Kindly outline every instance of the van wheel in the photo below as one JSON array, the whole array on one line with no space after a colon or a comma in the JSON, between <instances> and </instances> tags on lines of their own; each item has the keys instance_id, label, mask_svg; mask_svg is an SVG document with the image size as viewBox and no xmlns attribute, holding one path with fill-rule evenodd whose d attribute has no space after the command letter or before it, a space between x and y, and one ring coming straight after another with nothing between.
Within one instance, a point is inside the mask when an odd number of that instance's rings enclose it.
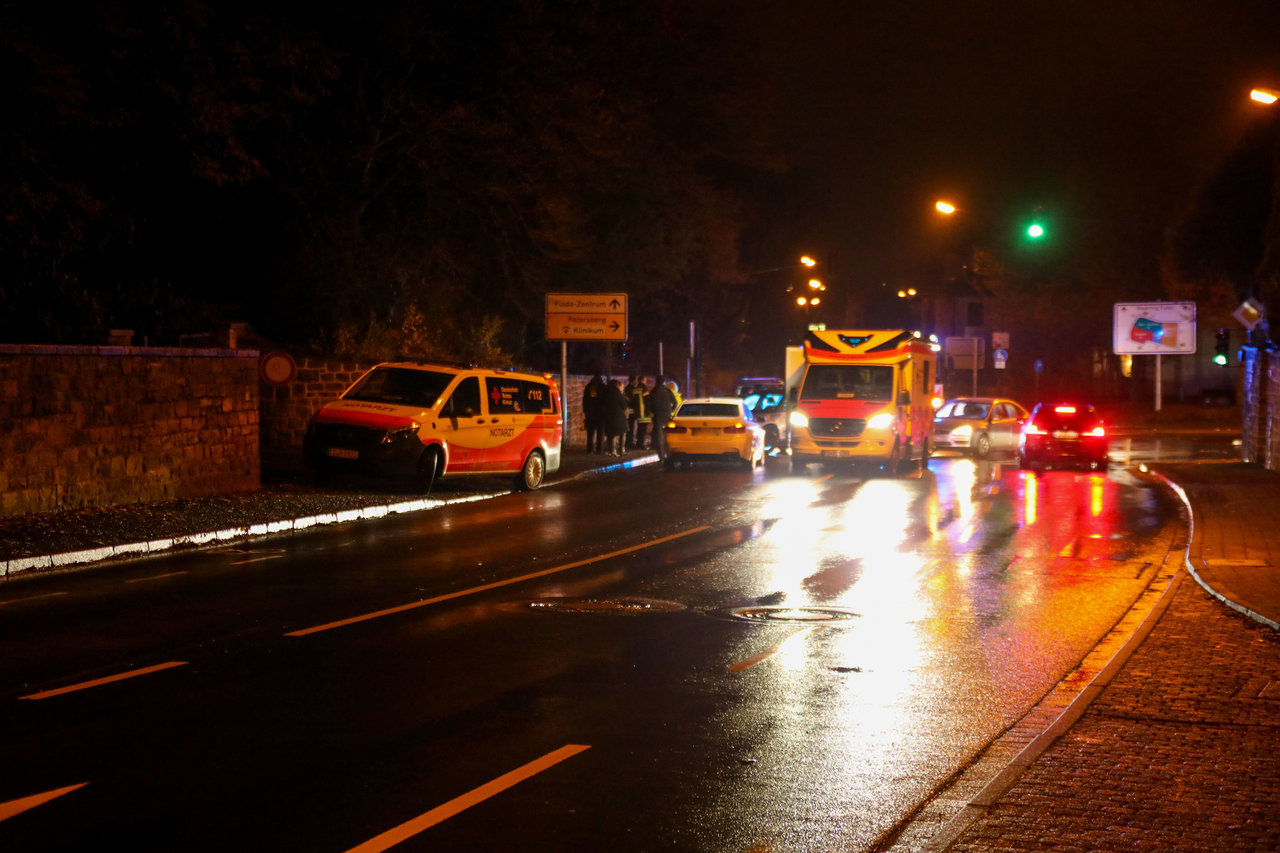
<instances>
[{"instance_id":1,"label":"van wheel","mask_svg":"<svg viewBox=\"0 0 1280 853\"><path fill-rule=\"evenodd\" d=\"M425 450L420 458L414 478L414 483L418 492L424 494L430 494L441 473L442 467L442 456L439 449L433 447Z\"/></svg>"},{"instance_id":2,"label":"van wheel","mask_svg":"<svg viewBox=\"0 0 1280 853\"><path fill-rule=\"evenodd\" d=\"M526 490L530 491L538 489L542 484L545 476L545 463L540 451L533 451L528 455L516 480L516 489L521 490Z\"/></svg>"}]
</instances>

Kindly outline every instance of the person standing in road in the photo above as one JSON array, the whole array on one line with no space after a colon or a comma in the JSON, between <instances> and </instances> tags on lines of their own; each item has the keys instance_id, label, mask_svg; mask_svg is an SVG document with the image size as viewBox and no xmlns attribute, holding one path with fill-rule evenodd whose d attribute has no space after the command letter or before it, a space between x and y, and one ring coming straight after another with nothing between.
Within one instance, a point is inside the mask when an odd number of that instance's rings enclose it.
<instances>
[{"instance_id":1,"label":"person standing in road","mask_svg":"<svg viewBox=\"0 0 1280 853\"><path fill-rule=\"evenodd\" d=\"M658 375L654 387L648 396L649 406L653 419L652 428L653 434L652 445L660 457L665 459L666 453L666 446L664 429L675 409L675 397L667 384L664 376Z\"/></svg>"},{"instance_id":2,"label":"person standing in road","mask_svg":"<svg viewBox=\"0 0 1280 853\"><path fill-rule=\"evenodd\" d=\"M640 417L644 410L644 387L639 378L635 376L631 376L624 391L626 397L628 421L625 446L627 450L637 449L637 429Z\"/></svg>"},{"instance_id":3,"label":"person standing in road","mask_svg":"<svg viewBox=\"0 0 1280 853\"><path fill-rule=\"evenodd\" d=\"M644 449L648 435L651 419L651 412L649 406L649 394L650 390L643 377L638 377L635 394L637 399L638 413L636 421L635 449Z\"/></svg>"},{"instance_id":4,"label":"person standing in road","mask_svg":"<svg viewBox=\"0 0 1280 853\"><path fill-rule=\"evenodd\" d=\"M628 423L628 411L627 402L621 379L614 379L606 386L603 397L603 423L606 451L610 456L623 455Z\"/></svg>"},{"instance_id":5,"label":"person standing in road","mask_svg":"<svg viewBox=\"0 0 1280 853\"><path fill-rule=\"evenodd\" d=\"M584 391L582 406L584 427L586 431L587 453L602 453L603 432L602 427L603 408L605 388L602 378L597 373L588 383Z\"/></svg>"}]
</instances>

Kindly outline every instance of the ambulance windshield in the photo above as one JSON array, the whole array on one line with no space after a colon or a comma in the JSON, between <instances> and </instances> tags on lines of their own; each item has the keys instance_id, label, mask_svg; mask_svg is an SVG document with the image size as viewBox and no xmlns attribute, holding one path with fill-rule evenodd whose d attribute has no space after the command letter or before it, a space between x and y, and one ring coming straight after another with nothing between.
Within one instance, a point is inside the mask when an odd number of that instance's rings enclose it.
<instances>
[{"instance_id":1,"label":"ambulance windshield","mask_svg":"<svg viewBox=\"0 0 1280 853\"><path fill-rule=\"evenodd\" d=\"M838 399L884 402L892 400L893 367L883 365L854 365L830 364L826 365L810 365L804 379L800 401L812 401Z\"/></svg>"},{"instance_id":2,"label":"ambulance windshield","mask_svg":"<svg viewBox=\"0 0 1280 853\"><path fill-rule=\"evenodd\" d=\"M366 374L342 398L346 400L383 403L425 408L432 408L453 378L452 374L419 369L388 367L378 367Z\"/></svg>"}]
</instances>

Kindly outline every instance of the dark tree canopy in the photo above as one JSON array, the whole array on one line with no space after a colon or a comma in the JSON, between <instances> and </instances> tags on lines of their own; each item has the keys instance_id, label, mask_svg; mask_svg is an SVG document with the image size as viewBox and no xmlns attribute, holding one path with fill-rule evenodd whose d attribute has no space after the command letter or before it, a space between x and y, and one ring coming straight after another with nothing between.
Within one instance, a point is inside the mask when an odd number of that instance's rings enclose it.
<instances>
[{"instance_id":1,"label":"dark tree canopy","mask_svg":"<svg viewBox=\"0 0 1280 853\"><path fill-rule=\"evenodd\" d=\"M0 140L12 168L0 182L4 206L1 340L98 343L108 328L125 327L155 344L218 322L247 321L261 335L280 343L367 355L525 359L542 334L543 294L549 290L622 290L660 326L687 318L689 305L732 311L739 237L754 221L760 176L781 167L770 145L767 88L754 82L727 3L508 0L457 4L322 2L308 5L263 3L6 4L0 15L0 59L9 84L0 98L8 119Z\"/></svg>"}]
</instances>

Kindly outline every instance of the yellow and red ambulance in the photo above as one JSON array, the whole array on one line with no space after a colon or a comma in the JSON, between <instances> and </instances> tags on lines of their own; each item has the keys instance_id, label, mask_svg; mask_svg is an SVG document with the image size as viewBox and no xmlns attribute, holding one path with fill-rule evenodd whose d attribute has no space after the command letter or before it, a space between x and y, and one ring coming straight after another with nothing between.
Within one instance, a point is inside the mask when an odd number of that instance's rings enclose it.
<instances>
[{"instance_id":1,"label":"yellow and red ambulance","mask_svg":"<svg viewBox=\"0 0 1280 853\"><path fill-rule=\"evenodd\" d=\"M404 362L382 363L370 369L335 401L325 405L312 417L303 442L304 459L323 479L344 471L411 478L420 490L429 490L438 479L513 474L518 489L535 489L560 468L564 427L563 409L554 376Z\"/></svg>"},{"instance_id":2,"label":"yellow and red ambulance","mask_svg":"<svg viewBox=\"0 0 1280 853\"><path fill-rule=\"evenodd\" d=\"M794 470L801 471L810 463L871 461L894 473L904 461L919 460L922 466L929 455L933 421L933 393L936 376L936 345L909 330L823 330L809 330L802 347L787 348L786 400L788 420L788 449Z\"/></svg>"}]
</instances>

